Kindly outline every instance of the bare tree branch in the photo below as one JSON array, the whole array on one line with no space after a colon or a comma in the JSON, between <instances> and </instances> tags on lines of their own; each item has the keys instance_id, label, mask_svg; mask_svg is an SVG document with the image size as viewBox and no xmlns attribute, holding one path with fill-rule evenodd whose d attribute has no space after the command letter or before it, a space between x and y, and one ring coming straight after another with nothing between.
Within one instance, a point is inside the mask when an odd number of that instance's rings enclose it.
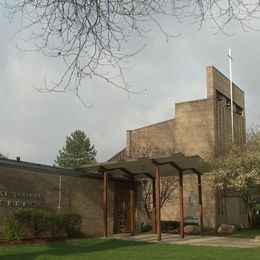
<instances>
[{"instance_id":1,"label":"bare tree branch","mask_svg":"<svg viewBox=\"0 0 260 260\"><path fill-rule=\"evenodd\" d=\"M178 178L174 176L169 176L165 177L162 177L161 180L160 187L161 185L160 199L161 199L160 203L160 207L166 206L166 204L170 201L174 199L173 193L177 186L178 182ZM151 219L151 215L153 207L152 187L152 183L150 179L146 178L141 180L142 192L141 201L142 205L144 208L148 218Z\"/></svg>"},{"instance_id":2,"label":"bare tree branch","mask_svg":"<svg viewBox=\"0 0 260 260\"><path fill-rule=\"evenodd\" d=\"M165 177L161 177L160 180L160 206L161 208L167 204L170 201L174 199L173 193L176 188L178 184L178 177L174 176L167 176ZM141 180L142 190L142 196L141 198L142 204L144 208L149 219L151 219L151 214L153 206L152 185L152 181L148 178L145 178ZM134 147L133 150L136 157L141 158L147 158L155 156L161 156L166 154L165 151L158 146L154 145L148 145L144 146L141 146L137 148Z\"/></svg>"},{"instance_id":3,"label":"bare tree branch","mask_svg":"<svg viewBox=\"0 0 260 260\"><path fill-rule=\"evenodd\" d=\"M228 24L235 22L239 24L243 30L259 30L254 26L254 22L259 20L260 5L258 1L225 0L110 0L5 0L4 6L9 10L9 19L13 20L16 16L20 17L21 27L16 34L27 31L30 36L23 40L35 43L35 49L30 51L36 51L53 58L62 59L67 67L60 79L56 82L48 81L40 92L64 92L72 88L80 98L79 90L85 80L96 78L130 93L139 93L130 88L125 78L126 61L143 48L141 47L132 53L126 51L130 37L134 35L150 38L148 25L155 25L168 40L171 35L165 31L160 22L160 16L172 16L175 21L196 24L201 27L205 21L212 21L218 32L228 33L225 30Z\"/></svg>"}]
</instances>

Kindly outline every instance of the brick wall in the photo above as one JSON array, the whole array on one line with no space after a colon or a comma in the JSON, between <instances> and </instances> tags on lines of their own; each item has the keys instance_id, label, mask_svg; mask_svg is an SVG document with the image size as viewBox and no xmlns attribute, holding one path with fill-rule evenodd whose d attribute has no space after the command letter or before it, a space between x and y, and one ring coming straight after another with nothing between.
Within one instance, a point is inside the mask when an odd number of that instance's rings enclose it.
<instances>
[{"instance_id":1,"label":"brick wall","mask_svg":"<svg viewBox=\"0 0 260 260\"><path fill-rule=\"evenodd\" d=\"M7 216L13 212L21 210L23 208L37 208L49 211L58 212L59 194L59 175L12 168L4 168L0 167L0 220ZM87 178L68 176L62 175L62 181L61 204L61 212L75 211L83 216L82 231L87 235L103 235L103 184L102 179L92 178ZM114 181L109 181L109 187L108 196L109 200L108 219L109 233L111 234L113 230L113 195ZM34 196L29 194L40 194L41 199L25 198L26 196L33 197ZM8 202L12 204L8 206ZM33 206L29 204L33 202ZM37 206L38 202L41 205Z\"/></svg>"},{"instance_id":2,"label":"brick wall","mask_svg":"<svg viewBox=\"0 0 260 260\"><path fill-rule=\"evenodd\" d=\"M175 118L171 120L152 125L138 129L127 131L126 146L126 155L130 158L134 158L165 155L180 152L186 155L199 155L204 160L209 161L225 152L223 143L230 138L231 124L230 108L227 107L226 101L230 100L229 80L215 68L211 66L207 68L207 98L199 100L177 103L175 106ZM214 227L226 219L219 216L217 210L217 201L216 192L213 185L205 175L202 182L204 217L204 225ZM233 83L234 121L234 134L236 143L240 144L245 142L245 133L244 92ZM169 220L178 220L179 216L179 212L178 189L174 194L174 199L162 208L162 219ZM189 175L184 177L184 207L188 212L188 200L191 193L197 196L197 178L193 175ZM226 218L229 222L237 223L237 220L244 221L244 215L243 206L238 199L233 199L232 201L235 214L228 212ZM217 93L221 93L226 99L221 104L217 99Z\"/></svg>"},{"instance_id":3,"label":"brick wall","mask_svg":"<svg viewBox=\"0 0 260 260\"><path fill-rule=\"evenodd\" d=\"M137 158L148 157L154 155L164 155L173 154L175 145L174 142L174 130L175 120L168 120L160 123L137 129L133 130L128 130L126 138L126 152L127 158Z\"/></svg>"}]
</instances>

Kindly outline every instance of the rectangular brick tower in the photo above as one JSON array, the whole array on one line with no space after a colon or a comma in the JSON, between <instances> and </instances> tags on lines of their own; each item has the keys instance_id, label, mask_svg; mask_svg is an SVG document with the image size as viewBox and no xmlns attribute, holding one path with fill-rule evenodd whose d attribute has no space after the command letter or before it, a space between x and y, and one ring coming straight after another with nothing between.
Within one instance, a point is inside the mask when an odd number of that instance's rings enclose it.
<instances>
[{"instance_id":1,"label":"rectangular brick tower","mask_svg":"<svg viewBox=\"0 0 260 260\"><path fill-rule=\"evenodd\" d=\"M146 157L153 156L167 155L180 152L186 155L198 155L204 160L209 161L225 153L225 143L231 140L231 110L230 83L228 78L212 66L206 68L207 74L207 98L191 101L183 102L175 104L175 118L137 129L127 131L126 142L126 149L116 155L113 159L125 159ZM210 185L204 177L203 188L204 218L204 222L206 226L215 227L222 223L243 224L247 223L246 216L246 209L242 202L236 198L225 198ZM246 134L244 92L233 83L233 107L234 129L234 141L238 144L244 144ZM197 196L197 179L193 176L185 176L184 183L184 188L185 212L191 211L189 203L191 196L196 204ZM168 203L162 210L162 218L169 220L174 220L178 219L178 199ZM179 196L177 190L173 197ZM199 212L195 212L194 220Z\"/></svg>"}]
</instances>

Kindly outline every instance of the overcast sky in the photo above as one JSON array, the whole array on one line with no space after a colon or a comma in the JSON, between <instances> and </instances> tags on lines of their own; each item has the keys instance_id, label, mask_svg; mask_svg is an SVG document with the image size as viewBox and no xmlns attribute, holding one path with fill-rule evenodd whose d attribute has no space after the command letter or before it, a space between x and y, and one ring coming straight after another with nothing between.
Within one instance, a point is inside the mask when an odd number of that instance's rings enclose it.
<instances>
[{"instance_id":1,"label":"overcast sky","mask_svg":"<svg viewBox=\"0 0 260 260\"><path fill-rule=\"evenodd\" d=\"M85 86L84 95L87 102L95 104L89 109L83 106L73 93L58 94L52 93L48 94L38 93L33 86L42 86L44 75L56 77L62 72L54 61L42 56L38 53L26 53L19 51L16 47L16 40L8 40L16 30L16 25L10 25L5 17L1 13L0 20L0 74L1 82L0 93L1 115L0 134L0 152L5 154L13 160L19 155L22 160L47 164L52 164L57 155L58 151L65 143L66 136L78 128L85 131L98 152L97 157L98 161L105 161L125 147L125 133L127 129L133 129L157 122L166 120L174 117L174 103L183 101L206 98L206 65L214 65L223 73L228 76L229 72L227 53L230 47L234 58L233 67L233 81L246 93L246 120L247 128L253 127L260 122L260 107L259 103L260 91L259 83L260 73L260 33L254 32L242 32L238 28L234 29L235 35L231 37L221 34L214 35L214 31L206 26L199 31L194 26L186 25L178 25L168 20L165 24L166 29L174 28L173 33L182 33L179 37L166 41L162 35L156 33L155 39L146 42L147 47L130 61L135 65L127 74L128 82L138 89L147 89L144 93L137 95L129 95L125 92L93 80L92 82Z\"/></svg>"}]
</instances>

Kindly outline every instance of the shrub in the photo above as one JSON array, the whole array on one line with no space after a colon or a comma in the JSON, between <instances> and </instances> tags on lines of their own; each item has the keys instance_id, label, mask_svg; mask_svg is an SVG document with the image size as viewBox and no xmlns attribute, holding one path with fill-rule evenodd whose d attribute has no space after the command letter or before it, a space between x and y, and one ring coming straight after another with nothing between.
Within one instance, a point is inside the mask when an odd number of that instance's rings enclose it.
<instances>
[{"instance_id":1,"label":"shrub","mask_svg":"<svg viewBox=\"0 0 260 260\"><path fill-rule=\"evenodd\" d=\"M198 226L200 225L196 222L192 222L188 223L190 222L185 222L184 225L185 227L187 225L192 226L190 225L194 226Z\"/></svg>"},{"instance_id":2,"label":"shrub","mask_svg":"<svg viewBox=\"0 0 260 260\"><path fill-rule=\"evenodd\" d=\"M5 219L2 224L3 230L4 238L8 240L20 240L26 237L26 232L23 226L17 218L13 215L10 216L6 218Z\"/></svg>"},{"instance_id":3,"label":"shrub","mask_svg":"<svg viewBox=\"0 0 260 260\"><path fill-rule=\"evenodd\" d=\"M75 213L64 213L66 214L48 213L43 211L32 209L27 210L23 210L8 217L2 222L4 237L9 240L19 240L27 238L31 238L35 239L39 238L41 234L47 231L51 233L52 237L56 237L60 233L66 233L70 237L72 237L80 234L81 228L82 218L79 214Z\"/></svg>"},{"instance_id":4,"label":"shrub","mask_svg":"<svg viewBox=\"0 0 260 260\"><path fill-rule=\"evenodd\" d=\"M14 214L15 217L27 232L29 238L32 238L37 239L44 232L48 230L49 221L47 213L42 211L31 209L27 210L24 210Z\"/></svg>"},{"instance_id":5,"label":"shrub","mask_svg":"<svg viewBox=\"0 0 260 260\"><path fill-rule=\"evenodd\" d=\"M147 224L141 223L141 232L147 232L152 230L154 228L149 224Z\"/></svg>"},{"instance_id":6,"label":"shrub","mask_svg":"<svg viewBox=\"0 0 260 260\"><path fill-rule=\"evenodd\" d=\"M162 232L172 232L178 229L179 229L180 225L180 222L176 221L161 221L161 228Z\"/></svg>"},{"instance_id":7,"label":"shrub","mask_svg":"<svg viewBox=\"0 0 260 260\"><path fill-rule=\"evenodd\" d=\"M204 234L213 235L217 234L216 228L207 226L205 226L203 227L204 233Z\"/></svg>"},{"instance_id":8,"label":"shrub","mask_svg":"<svg viewBox=\"0 0 260 260\"><path fill-rule=\"evenodd\" d=\"M239 224L231 224L234 225L236 227L237 231L241 231L241 225Z\"/></svg>"},{"instance_id":9,"label":"shrub","mask_svg":"<svg viewBox=\"0 0 260 260\"><path fill-rule=\"evenodd\" d=\"M70 213L66 213L63 215L64 221L64 226L66 234L70 237L76 236L80 234L81 232L81 227L82 219L81 215L80 215L76 213L72 212Z\"/></svg>"},{"instance_id":10,"label":"shrub","mask_svg":"<svg viewBox=\"0 0 260 260\"><path fill-rule=\"evenodd\" d=\"M255 228L260 228L260 214L255 214L257 215L254 215L252 223L252 227Z\"/></svg>"},{"instance_id":11,"label":"shrub","mask_svg":"<svg viewBox=\"0 0 260 260\"><path fill-rule=\"evenodd\" d=\"M59 236L57 235L65 231L64 215L55 213L49 213L48 217L49 221L49 229L53 238L55 238Z\"/></svg>"}]
</instances>

